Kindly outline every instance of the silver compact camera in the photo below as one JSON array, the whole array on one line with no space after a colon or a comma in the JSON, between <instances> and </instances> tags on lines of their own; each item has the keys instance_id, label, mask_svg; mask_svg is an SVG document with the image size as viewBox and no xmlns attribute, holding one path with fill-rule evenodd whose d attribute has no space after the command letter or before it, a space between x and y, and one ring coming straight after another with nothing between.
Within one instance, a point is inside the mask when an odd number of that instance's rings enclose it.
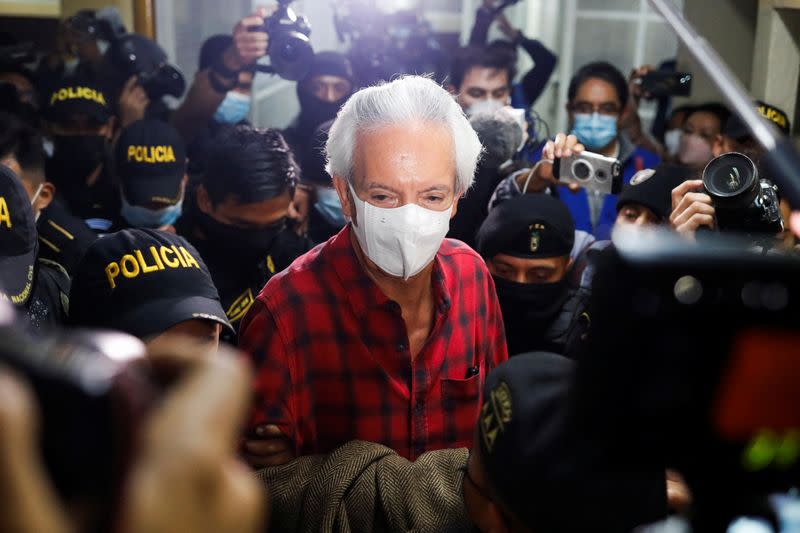
<instances>
[{"instance_id":1,"label":"silver compact camera","mask_svg":"<svg viewBox=\"0 0 800 533\"><path fill-rule=\"evenodd\" d=\"M622 188L622 181L621 164L617 159L590 152L585 151L568 157L555 159L553 171L559 182L568 185L574 183L585 189L592 190L607 194L618 194Z\"/></svg>"}]
</instances>

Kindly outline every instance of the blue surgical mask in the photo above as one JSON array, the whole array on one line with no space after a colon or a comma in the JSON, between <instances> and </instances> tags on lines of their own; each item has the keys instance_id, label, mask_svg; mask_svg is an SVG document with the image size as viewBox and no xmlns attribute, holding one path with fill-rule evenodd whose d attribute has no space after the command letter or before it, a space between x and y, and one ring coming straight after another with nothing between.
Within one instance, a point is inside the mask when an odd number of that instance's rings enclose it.
<instances>
[{"instance_id":1,"label":"blue surgical mask","mask_svg":"<svg viewBox=\"0 0 800 533\"><path fill-rule=\"evenodd\" d=\"M156 229L160 227L174 224L182 214L182 199L174 205L155 210L139 206L129 204L123 194L122 199L121 215L132 227L139 228L147 228Z\"/></svg>"},{"instance_id":2,"label":"blue surgical mask","mask_svg":"<svg viewBox=\"0 0 800 533\"><path fill-rule=\"evenodd\" d=\"M591 114L578 113L574 115L574 121L572 132L585 147L589 150L599 150L604 148L610 144L617 136L617 121L618 117L614 115L602 115L596 112Z\"/></svg>"},{"instance_id":3,"label":"blue surgical mask","mask_svg":"<svg viewBox=\"0 0 800 533\"><path fill-rule=\"evenodd\" d=\"M317 196L317 200L314 207L327 222L333 226L342 227L346 224L346 220L342 211L342 208L338 194L335 189L327 187L317 187L316 192Z\"/></svg>"},{"instance_id":4,"label":"blue surgical mask","mask_svg":"<svg viewBox=\"0 0 800 533\"><path fill-rule=\"evenodd\" d=\"M228 92L216 111L213 118L217 122L223 124L237 124L248 118L250 110L251 100L250 96L240 93L231 91Z\"/></svg>"}]
</instances>

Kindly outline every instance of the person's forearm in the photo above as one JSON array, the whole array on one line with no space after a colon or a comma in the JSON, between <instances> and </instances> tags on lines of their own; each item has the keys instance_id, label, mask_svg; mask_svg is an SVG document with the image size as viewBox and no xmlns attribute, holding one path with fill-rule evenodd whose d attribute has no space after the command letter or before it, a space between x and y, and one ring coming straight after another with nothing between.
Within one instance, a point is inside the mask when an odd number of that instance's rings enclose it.
<instances>
[{"instance_id":1,"label":"person's forearm","mask_svg":"<svg viewBox=\"0 0 800 533\"><path fill-rule=\"evenodd\" d=\"M182 136L187 144L191 142L197 133L204 129L225 97L226 91L219 89L228 87L231 89L235 86L241 65L233 49L229 48L224 53L220 59L224 68L231 72L236 73L234 77L227 79L213 69L209 68L198 72L182 104L172 115L172 123ZM212 75L215 83L212 83Z\"/></svg>"},{"instance_id":2,"label":"person's forearm","mask_svg":"<svg viewBox=\"0 0 800 533\"><path fill-rule=\"evenodd\" d=\"M544 90L555 68L557 61L557 56L541 43L537 40L527 38L521 34L518 43L528 53L535 65L523 78L521 82L527 105L532 105L537 100Z\"/></svg>"},{"instance_id":3,"label":"person's forearm","mask_svg":"<svg viewBox=\"0 0 800 533\"><path fill-rule=\"evenodd\" d=\"M485 46L488 40L488 32L494 18L494 16L492 12L486 8L482 7L477 10L475 22L471 32L468 44L472 46Z\"/></svg>"}]
</instances>

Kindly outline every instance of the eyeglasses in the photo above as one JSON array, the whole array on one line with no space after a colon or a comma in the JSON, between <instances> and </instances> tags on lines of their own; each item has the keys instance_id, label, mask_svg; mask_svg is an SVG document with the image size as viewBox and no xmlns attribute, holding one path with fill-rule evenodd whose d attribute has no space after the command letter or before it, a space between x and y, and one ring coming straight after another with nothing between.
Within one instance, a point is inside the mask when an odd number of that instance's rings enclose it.
<instances>
[{"instance_id":1,"label":"eyeglasses","mask_svg":"<svg viewBox=\"0 0 800 533\"><path fill-rule=\"evenodd\" d=\"M584 114L591 114L595 112L602 115L618 115L620 112L620 108L617 104L611 103L605 103L597 105L587 102L578 102L571 105L570 109L575 113Z\"/></svg>"}]
</instances>

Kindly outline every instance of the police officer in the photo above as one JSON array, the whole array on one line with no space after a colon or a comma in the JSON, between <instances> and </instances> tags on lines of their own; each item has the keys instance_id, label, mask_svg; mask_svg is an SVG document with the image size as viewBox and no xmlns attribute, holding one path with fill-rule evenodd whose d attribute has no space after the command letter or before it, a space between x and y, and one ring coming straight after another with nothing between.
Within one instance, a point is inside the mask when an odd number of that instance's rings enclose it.
<instances>
[{"instance_id":1,"label":"police officer","mask_svg":"<svg viewBox=\"0 0 800 533\"><path fill-rule=\"evenodd\" d=\"M0 298L11 301L12 304L27 314L29 326L33 329L38 329L64 322L68 306L69 278L64 270L57 265L46 260L37 260L38 244L35 218L31 206L31 201L19 178L6 165L0 165Z\"/></svg>"},{"instance_id":2,"label":"police officer","mask_svg":"<svg viewBox=\"0 0 800 533\"><path fill-rule=\"evenodd\" d=\"M483 257L494 280L504 320L509 356L528 351L545 350L569 356L574 356L588 330L589 318L586 309L589 294L587 290L570 286L568 276L572 263L570 256L574 241L575 226L567 207L557 199L545 194L529 194L516 197L500 204L489 214L477 234L477 250Z\"/></svg>"},{"instance_id":3,"label":"police officer","mask_svg":"<svg viewBox=\"0 0 800 533\"><path fill-rule=\"evenodd\" d=\"M47 180L45 174L45 153L42 147L42 137L36 130L8 113L0 113L0 162L10 168L21 180L23 186L28 194L37 224L39 247L38 257L59 264L70 276L87 247L96 239L96 234L81 220L69 214L60 202L53 202L56 191L55 185Z\"/></svg>"},{"instance_id":4,"label":"police officer","mask_svg":"<svg viewBox=\"0 0 800 533\"><path fill-rule=\"evenodd\" d=\"M224 128L216 138L203 175L184 216L179 221L177 231L194 244L208 265L230 322L236 327L270 277L288 266L296 258L310 249L311 243L305 238L299 236L287 226L287 218L299 172L291 151L277 130L258 130L246 125ZM225 335L224 340L234 340L232 336Z\"/></svg>"},{"instance_id":5,"label":"police officer","mask_svg":"<svg viewBox=\"0 0 800 533\"><path fill-rule=\"evenodd\" d=\"M207 268L196 249L181 237L168 232L148 229L128 229L104 236L91 246L80 263L72 284L69 323L76 326L120 330L138 337L149 343L168 333L179 333L196 339L204 348L217 349L221 329L232 329L222 309L217 292Z\"/></svg>"},{"instance_id":6,"label":"police officer","mask_svg":"<svg viewBox=\"0 0 800 533\"><path fill-rule=\"evenodd\" d=\"M111 141L114 131L115 119L106 90L90 78L66 77L46 97L45 117L48 129L53 141L53 155L48 159L46 168L47 178L57 186L57 202L63 202L72 214L84 220L88 226L96 232L103 233L108 231L120 209L119 187L115 183L110 165Z\"/></svg>"},{"instance_id":7,"label":"police officer","mask_svg":"<svg viewBox=\"0 0 800 533\"><path fill-rule=\"evenodd\" d=\"M186 182L186 152L184 143L177 130L167 123L154 119L145 119L133 123L122 131L116 145L114 161L117 176L121 186L121 227L155 228L174 232L174 225L181 214Z\"/></svg>"}]
</instances>

